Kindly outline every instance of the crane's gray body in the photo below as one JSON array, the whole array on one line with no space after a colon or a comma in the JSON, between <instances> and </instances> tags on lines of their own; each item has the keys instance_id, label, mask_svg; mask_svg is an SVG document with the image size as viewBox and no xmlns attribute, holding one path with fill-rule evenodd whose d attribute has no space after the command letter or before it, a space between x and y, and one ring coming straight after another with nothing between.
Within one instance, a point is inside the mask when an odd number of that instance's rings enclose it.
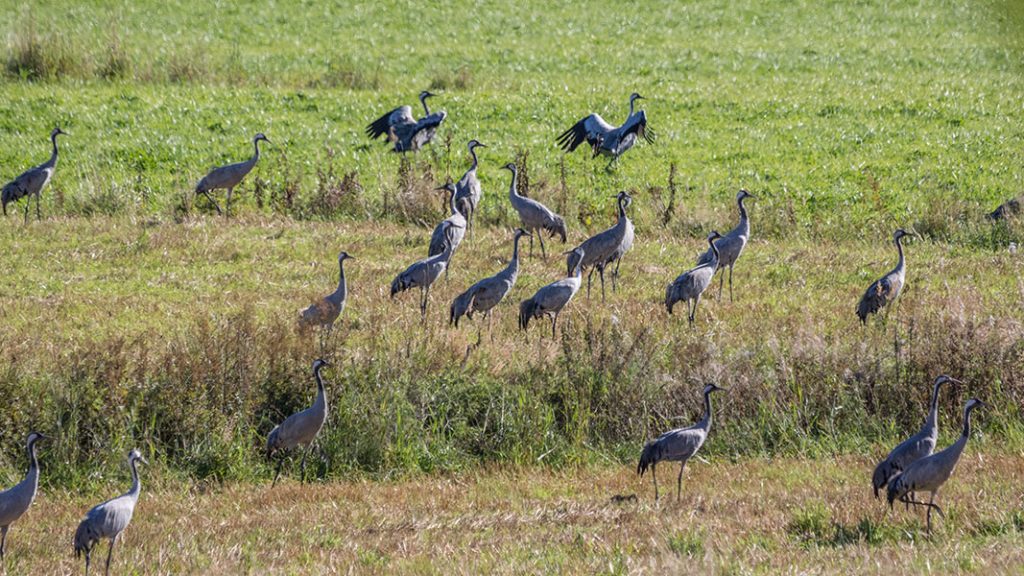
<instances>
[{"instance_id":1,"label":"crane's gray body","mask_svg":"<svg viewBox=\"0 0 1024 576\"><path fill-rule=\"evenodd\" d=\"M910 234L899 228L894 234L894 242L897 248L899 257L896 267L884 276L871 284L858 303L857 314L862 324L866 324L868 315L877 313L884 307L892 303L899 295L904 285L906 268L902 238Z\"/></svg>"},{"instance_id":2,"label":"crane's gray body","mask_svg":"<svg viewBox=\"0 0 1024 576\"><path fill-rule=\"evenodd\" d=\"M651 469L654 483L656 500L658 499L658 490L656 476L656 466L659 462L668 461L681 463L679 475L677 482L677 500L681 491L681 478L686 462L694 456L702 446L706 439L712 422L712 408L710 394L717 390L724 390L714 385L707 385L704 390L704 413L702 419L690 426L671 430L664 433L657 438L648 442L644 445L638 465L637 473L642 477L648 468Z\"/></svg>"},{"instance_id":3,"label":"crane's gray body","mask_svg":"<svg viewBox=\"0 0 1024 576\"><path fill-rule=\"evenodd\" d=\"M489 318L492 309L505 298L515 285L518 275L520 262L519 255L519 242L521 237L527 234L523 229L517 229L513 239L513 252L511 260L506 267L495 275L478 281L461 294L455 298L450 307L450 323L457 327L460 317L464 315L471 320L473 314L479 312L483 313Z\"/></svg>"},{"instance_id":4,"label":"crane's gray body","mask_svg":"<svg viewBox=\"0 0 1024 576\"><path fill-rule=\"evenodd\" d=\"M750 234L750 224L748 214L744 204L745 199L753 197L747 190L739 190L736 199L740 217L739 224L714 243L719 253L719 259L716 273L720 273L720 283L719 300L722 292L725 276L725 267L729 268L730 300L732 299L732 274L734 265L741 255L749 240ZM697 260L697 265L710 263L713 257L713 253L710 247Z\"/></svg>"},{"instance_id":5,"label":"crane's gray body","mask_svg":"<svg viewBox=\"0 0 1024 576\"><path fill-rule=\"evenodd\" d=\"M57 135L67 135L58 127L53 130L50 137L52 146L51 156L47 161L24 172L8 183L0 191L0 203L2 203L3 215L7 215L7 205L26 197L25 210L25 222L28 222L28 213L31 196L36 196L37 218L41 218L40 209L40 198L41 192L51 180L55 172L58 156Z\"/></svg>"},{"instance_id":6,"label":"crane's gray body","mask_svg":"<svg viewBox=\"0 0 1024 576\"><path fill-rule=\"evenodd\" d=\"M247 160L219 167L213 169L196 184L195 193L205 195L216 208L219 214L221 211L219 206L210 195L210 192L220 189L227 189L226 204L226 210L229 215L232 192L252 170L260 158L259 141L269 141L262 133L258 133L253 138L254 154Z\"/></svg>"},{"instance_id":7,"label":"crane's gray body","mask_svg":"<svg viewBox=\"0 0 1024 576\"><path fill-rule=\"evenodd\" d=\"M594 157L599 155L611 158L613 162L621 155L634 146L639 135L650 143L654 142L654 133L648 129L646 115L643 110L634 112L634 102L642 97L635 93L630 96L629 113L626 120L621 126L615 127L606 122L600 115L593 113L582 119L558 137L558 144L566 152L572 152L584 141L592 148Z\"/></svg>"},{"instance_id":8,"label":"crane's gray body","mask_svg":"<svg viewBox=\"0 0 1024 576\"><path fill-rule=\"evenodd\" d=\"M367 126L366 133L372 140L386 134L387 142L393 144L393 151L398 152L417 151L425 145L432 141L440 124L446 119L447 115L443 110L436 113L431 113L426 102L427 98L434 95L424 90L420 95L420 100L426 116L418 120L413 117L411 106L406 105L397 108L385 114Z\"/></svg>"},{"instance_id":9,"label":"crane's gray body","mask_svg":"<svg viewBox=\"0 0 1024 576\"><path fill-rule=\"evenodd\" d=\"M964 422L962 434L953 444L940 451L912 462L905 470L890 481L887 488L887 499L891 506L896 499L911 504L928 506L928 531L931 529L930 518L932 508L942 510L933 503L937 492L950 477L957 465L969 438L971 429L971 412L976 407L984 404L973 397L967 403L964 410ZM918 502L907 499L907 493L930 492L930 499L928 503Z\"/></svg>"},{"instance_id":10,"label":"crane's gray body","mask_svg":"<svg viewBox=\"0 0 1024 576\"><path fill-rule=\"evenodd\" d=\"M587 295L589 299L593 271L597 270L600 278L602 291L602 300L605 296L604 283L604 270L612 262L616 262L616 268L612 278L613 291L616 289L616 279L618 275L618 264L623 256L632 246L635 234L634 227L625 210L631 203L632 199L630 195L624 191L617 194L618 217L615 225L589 238L576 248L582 249L585 255L580 265L583 270L589 269L587 288ZM574 255L571 251L567 257L567 265L572 268Z\"/></svg>"},{"instance_id":11,"label":"crane's gray body","mask_svg":"<svg viewBox=\"0 0 1024 576\"><path fill-rule=\"evenodd\" d=\"M321 374L322 368L328 364L323 359L316 359L312 367L317 387L317 394L313 403L310 407L291 415L271 431L267 438L266 455L268 459L272 459L275 454L291 450L298 447L311 447L326 421L328 413L328 406L325 389ZM283 459L279 462L272 486L276 485L281 469ZM304 452L302 462L302 480L305 481L305 474L306 452Z\"/></svg>"},{"instance_id":12,"label":"crane's gray body","mask_svg":"<svg viewBox=\"0 0 1024 576\"><path fill-rule=\"evenodd\" d=\"M549 284L539 289L532 297L521 302L520 306L519 323L521 329L526 330L531 319L549 315L552 319L552 335L554 339L558 315L572 299L578 291L581 285L581 269L579 262L586 255L578 248L573 251L577 256L576 264L568 277Z\"/></svg>"},{"instance_id":13,"label":"crane's gray body","mask_svg":"<svg viewBox=\"0 0 1024 576\"><path fill-rule=\"evenodd\" d=\"M469 152L472 158L472 164L462 177L455 184L455 203L461 213L465 215L469 227L473 227L476 211L482 198L482 187L477 175L478 159L475 149L479 147L487 147L474 139L468 143Z\"/></svg>"},{"instance_id":14,"label":"crane's gray body","mask_svg":"<svg viewBox=\"0 0 1024 576\"><path fill-rule=\"evenodd\" d=\"M27 436L26 449L29 460L29 468L23 480L12 487L0 493L0 562L4 558L6 550L6 537L11 525L25 514L33 502L38 490L39 468L36 450L36 442L46 437L38 433L32 432Z\"/></svg>"},{"instance_id":15,"label":"crane's gray body","mask_svg":"<svg viewBox=\"0 0 1024 576\"><path fill-rule=\"evenodd\" d=\"M420 307L421 319L425 320L430 287L446 269L452 254L452 246L450 236L444 244L444 251L439 254L417 261L396 276L391 285L391 298L401 292L418 286L421 291Z\"/></svg>"},{"instance_id":16,"label":"crane's gray body","mask_svg":"<svg viewBox=\"0 0 1024 576\"><path fill-rule=\"evenodd\" d=\"M688 307L688 319L691 325L695 318L695 313L701 296L711 283L718 265L718 252L714 241L721 236L716 232L712 232L708 237L709 248L714 256L712 261L699 265L681 274L667 287L665 304L668 312L672 314L674 303L681 301L686 302ZM692 301L692 308L689 306Z\"/></svg>"},{"instance_id":17,"label":"crane's gray body","mask_svg":"<svg viewBox=\"0 0 1024 576\"><path fill-rule=\"evenodd\" d=\"M141 485L137 469L137 461L145 462L138 450L133 449L128 455L128 465L132 475L132 485L128 492L123 495L100 504L91 509L80 523L74 537L74 550L77 557L84 553L86 557L86 575L90 567L92 549L101 539L110 539L106 567L106 571L109 575L110 561L113 549L119 537L129 525L141 491Z\"/></svg>"},{"instance_id":18,"label":"crane's gray body","mask_svg":"<svg viewBox=\"0 0 1024 576\"><path fill-rule=\"evenodd\" d=\"M516 165L510 163L504 167L512 172L512 180L509 191L509 198L510 202L519 215L522 229L537 235L542 249L542 256L546 257L546 250L544 245L543 236L540 232L544 231L549 232L552 237L556 234L560 235L563 243L567 240L567 231L564 219L536 200L522 196L518 193L517 186L518 178ZM533 236L531 236L530 246L532 256Z\"/></svg>"},{"instance_id":19,"label":"crane's gray body","mask_svg":"<svg viewBox=\"0 0 1024 576\"><path fill-rule=\"evenodd\" d=\"M941 385L953 381L944 375L937 378L934 384L928 415L923 425L919 431L896 446L876 467L873 473L872 480L874 494L877 499L879 490L887 486L890 480L903 471L915 461L932 454L936 445L938 434L938 401Z\"/></svg>"},{"instance_id":20,"label":"crane's gray body","mask_svg":"<svg viewBox=\"0 0 1024 576\"><path fill-rule=\"evenodd\" d=\"M467 220L457 207L455 198L456 192L455 186L449 183L442 187L448 194L450 215L435 227L432 233L428 249L428 256L434 256L443 253L446 243L450 243L453 255L458 248L464 237L467 224Z\"/></svg>"},{"instance_id":21,"label":"crane's gray body","mask_svg":"<svg viewBox=\"0 0 1024 576\"><path fill-rule=\"evenodd\" d=\"M317 326L330 329L343 311L347 300L347 285L343 261L351 257L345 252L341 252L338 259L339 269L339 282L335 291L310 306L301 312L299 322L301 327L306 328Z\"/></svg>"}]
</instances>

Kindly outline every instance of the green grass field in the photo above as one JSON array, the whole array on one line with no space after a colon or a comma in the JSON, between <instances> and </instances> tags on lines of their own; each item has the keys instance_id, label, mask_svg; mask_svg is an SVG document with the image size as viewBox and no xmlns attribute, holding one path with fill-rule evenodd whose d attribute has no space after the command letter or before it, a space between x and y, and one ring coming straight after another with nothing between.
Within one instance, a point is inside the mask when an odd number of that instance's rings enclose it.
<instances>
[{"instance_id":1,"label":"green grass field","mask_svg":"<svg viewBox=\"0 0 1024 576\"><path fill-rule=\"evenodd\" d=\"M138 517L117 563L143 573L470 572L882 572L891 560L908 572L1012 572L1021 568L1024 371L1024 225L986 222L985 214L1022 191L1024 7L1007 1L888 4L880 2L598 3L323 3L2 2L6 43L0 77L0 181L48 158L51 126L66 128L56 175L42 197L43 220L23 224L19 205L0 225L0 488L24 474L23 438L34 427L60 438L43 451L43 496L11 538L11 574L67 572L74 522L88 505L127 486L122 454L138 445L152 460ZM968 383L942 395L940 446L955 440L966 399L986 399L964 462L941 498L949 515L930 541L913 513L886 514L868 495L872 463L920 424L932 379L944 371ZM524 335L514 324L518 302L565 273L561 252L614 222L613 193L631 190L637 241L623 262L620 290L606 300L577 295L553 340L540 322ZM488 329L479 322L448 329L446 308L455 294L508 261L516 218L507 201L508 174L499 167L515 159L535 196L567 217L570 245L548 243L554 256L525 258L519 283ZM466 170L470 138L482 140L480 176L484 186L481 225L455 256L449 281L434 288L428 322L420 325L414 294L387 297L393 276L425 253L431 227L444 216L436 186ZM664 286L693 263L709 230L733 227L737 189L749 188L753 238L736 269L737 301L704 299L694 328L663 310ZM644 440L699 417L701 386L710 380L733 389L718 399L712 435L684 481L684 502L656 507L632 470ZM324 355L332 411L311 470L317 481L305 492L291 479L278 493L265 491L272 470L260 457L272 425L312 400L311 360ZM630 91L640 92L658 142L636 145L611 172L581 151L566 157L555 147L555 136L592 110L621 123ZM429 87L450 116L429 148L406 161L362 135L365 124ZM246 158L258 130L273 141L236 196L237 217L220 219L190 192L209 167ZM897 309L861 328L853 311L862 291L896 261L890 234L901 225L921 234L907 244L908 282ZM334 289L339 250L348 250L349 305L326 347L296 329L297 311ZM304 533L289 515L307 510L318 530ZM613 494L641 495L625 508L607 504ZM295 528L269 534L266 522Z\"/></svg>"}]
</instances>

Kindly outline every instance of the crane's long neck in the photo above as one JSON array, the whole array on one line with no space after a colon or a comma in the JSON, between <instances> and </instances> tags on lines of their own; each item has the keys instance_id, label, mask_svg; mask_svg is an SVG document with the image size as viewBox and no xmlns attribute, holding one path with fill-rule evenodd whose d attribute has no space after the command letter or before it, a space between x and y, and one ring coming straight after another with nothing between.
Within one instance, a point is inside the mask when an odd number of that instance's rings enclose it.
<instances>
[{"instance_id":1,"label":"crane's long neck","mask_svg":"<svg viewBox=\"0 0 1024 576\"><path fill-rule=\"evenodd\" d=\"M618 200L618 217L620 222L622 222L626 219L625 202L625 197L620 197Z\"/></svg>"},{"instance_id":2,"label":"crane's long neck","mask_svg":"<svg viewBox=\"0 0 1024 576\"><path fill-rule=\"evenodd\" d=\"M260 157L260 146L259 148L260 139L256 138L253 142L254 146L254 154L251 159L251 163L255 164Z\"/></svg>"},{"instance_id":3,"label":"crane's long neck","mask_svg":"<svg viewBox=\"0 0 1024 576\"><path fill-rule=\"evenodd\" d=\"M51 134L52 152L51 157L47 163L52 166L56 164L58 157L58 148L57 139L58 133Z\"/></svg>"},{"instance_id":4,"label":"crane's long neck","mask_svg":"<svg viewBox=\"0 0 1024 576\"><path fill-rule=\"evenodd\" d=\"M346 294L347 290L347 287L343 263L345 259L339 259L339 282L336 294L343 298Z\"/></svg>"},{"instance_id":5,"label":"crane's long neck","mask_svg":"<svg viewBox=\"0 0 1024 576\"><path fill-rule=\"evenodd\" d=\"M973 405L965 409L962 436L961 440L965 442L970 437L971 429L971 413L975 406Z\"/></svg>"},{"instance_id":6,"label":"crane's long neck","mask_svg":"<svg viewBox=\"0 0 1024 576\"><path fill-rule=\"evenodd\" d=\"M27 474L27 477L33 477L38 478L38 462L36 450L36 438L34 438L27 446L27 451L29 459L29 466Z\"/></svg>"},{"instance_id":7,"label":"crane's long neck","mask_svg":"<svg viewBox=\"0 0 1024 576\"><path fill-rule=\"evenodd\" d=\"M929 412L926 420L925 427L931 430L937 430L938 422L938 401L941 385L942 387L942 382L940 382L935 384L929 408Z\"/></svg>"},{"instance_id":8,"label":"crane's long neck","mask_svg":"<svg viewBox=\"0 0 1024 576\"><path fill-rule=\"evenodd\" d=\"M445 190L448 192L449 200L450 214L453 215L460 213L457 208L455 200L455 193L454 189L450 190Z\"/></svg>"},{"instance_id":9,"label":"crane's long neck","mask_svg":"<svg viewBox=\"0 0 1024 576\"><path fill-rule=\"evenodd\" d=\"M318 392L317 395L316 402L321 404L326 407L326 396L325 389L323 381L321 374L322 366L318 366L314 372Z\"/></svg>"},{"instance_id":10,"label":"crane's long neck","mask_svg":"<svg viewBox=\"0 0 1024 576\"><path fill-rule=\"evenodd\" d=\"M129 463L132 475L132 486L128 493L130 497L137 500L138 497L141 491L141 484L137 468L137 461L134 457Z\"/></svg>"},{"instance_id":11,"label":"crane's long neck","mask_svg":"<svg viewBox=\"0 0 1024 576\"><path fill-rule=\"evenodd\" d=\"M707 429L710 427L712 420L712 413L711 392L710 390L704 394L704 408L705 412L701 422L703 428Z\"/></svg>"},{"instance_id":12,"label":"crane's long neck","mask_svg":"<svg viewBox=\"0 0 1024 576\"><path fill-rule=\"evenodd\" d=\"M633 116L635 108L635 98L630 98L629 103L629 113L627 117L627 120Z\"/></svg>"},{"instance_id":13,"label":"crane's long neck","mask_svg":"<svg viewBox=\"0 0 1024 576\"><path fill-rule=\"evenodd\" d=\"M475 151L475 146L468 148L472 158L472 164L470 168L471 171L478 169L478 159L477 154Z\"/></svg>"},{"instance_id":14,"label":"crane's long neck","mask_svg":"<svg viewBox=\"0 0 1024 576\"><path fill-rule=\"evenodd\" d=\"M519 245L522 234L517 234L514 239L513 246L513 252L511 260L508 265L507 269L513 273L518 272L519 264Z\"/></svg>"},{"instance_id":15,"label":"crane's long neck","mask_svg":"<svg viewBox=\"0 0 1024 576\"><path fill-rule=\"evenodd\" d=\"M510 199L516 199L519 195L517 189L517 182L518 178L516 170L512 170L512 178L509 191L509 195Z\"/></svg>"},{"instance_id":16,"label":"crane's long neck","mask_svg":"<svg viewBox=\"0 0 1024 576\"><path fill-rule=\"evenodd\" d=\"M902 244L902 235L895 240L895 242L898 252L898 262L895 271L899 272L903 272L905 268L905 261L904 250Z\"/></svg>"},{"instance_id":17,"label":"crane's long neck","mask_svg":"<svg viewBox=\"0 0 1024 576\"><path fill-rule=\"evenodd\" d=\"M427 97L423 96L421 96L420 100L425 112L425 115L428 116L430 115L430 111L427 102Z\"/></svg>"},{"instance_id":18,"label":"crane's long neck","mask_svg":"<svg viewBox=\"0 0 1024 576\"><path fill-rule=\"evenodd\" d=\"M715 239L710 239L708 240L713 256L713 261L717 269L717 266L719 261L720 255L719 251L715 243Z\"/></svg>"},{"instance_id":19,"label":"crane's long neck","mask_svg":"<svg viewBox=\"0 0 1024 576\"><path fill-rule=\"evenodd\" d=\"M746 198L745 196L738 199L738 206L740 217L740 226L746 229L750 228L749 227L748 214L744 204Z\"/></svg>"}]
</instances>

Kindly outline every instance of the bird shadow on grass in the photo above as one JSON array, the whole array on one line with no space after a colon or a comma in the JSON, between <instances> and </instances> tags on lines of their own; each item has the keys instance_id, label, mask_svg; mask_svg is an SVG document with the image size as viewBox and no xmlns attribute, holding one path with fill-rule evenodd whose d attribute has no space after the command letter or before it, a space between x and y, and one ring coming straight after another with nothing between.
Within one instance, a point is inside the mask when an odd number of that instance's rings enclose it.
<instances>
[{"instance_id":1,"label":"bird shadow on grass","mask_svg":"<svg viewBox=\"0 0 1024 576\"><path fill-rule=\"evenodd\" d=\"M824 507L811 507L798 511L787 527L787 532L805 547L821 547L840 548L850 545L865 544L869 546L876 546L899 541L905 538L907 533L904 527L900 525L884 524L869 518L862 518L855 523L843 523L831 521Z\"/></svg>"}]
</instances>

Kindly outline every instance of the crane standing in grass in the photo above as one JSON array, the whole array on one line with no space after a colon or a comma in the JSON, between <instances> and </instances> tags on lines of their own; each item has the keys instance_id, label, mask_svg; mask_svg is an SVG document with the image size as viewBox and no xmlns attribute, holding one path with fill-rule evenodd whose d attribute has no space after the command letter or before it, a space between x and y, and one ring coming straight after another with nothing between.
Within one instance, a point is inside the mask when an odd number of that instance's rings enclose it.
<instances>
[{"instance_id":1,"label":"crane standing in grass","mask_svg":"<svg viewBox=\"0 0 1024 576\"><path fill-rule=\"evenodd\" d=\"M275 454L293 449L297 447L304 447L301 465L301 481L305 483L306 458L327 417L328 408L325 389L321 374L322 368L328 364L324 359L318 359L313 362L312 367L317 386L317 395L311 407L290 416L272 430L267 439L266 456L268 460L272 460ZM278 461L272 487L276 486L284 460L283 455Z\"/></svg>"},{"instance_id":2,"label":"crane standing in grass","mask_svg":"<svg viewBox=\"0 0 1024 576\"><path fill-rule=\"evenodd\" d=\"M24 215L25 223L28 224L28 214L31 196L35 196L36 204L37 220L41 220L40 198L42 190L53 177L58 159L57 135L68 135L59 127L55 127L52 131L50 137L52 145L52 153L50 159L43 163L24 172L3 187L0 196L4 216L7 216L7 204L16 202L22 198L26 198Z\"/></svg>"},{"instance_id":3,"label":"crane standing in grass","mask_svg":"<svg viewBox=\"0 0 1024 576\"><path fill-rule=\"evenodd\" d=\"M487 147L474 139L469 141L468 146L469 152L472 158L472 164L462 177L455 185L456 191L455 202L460 212L465 215L470 233L471 233L474 225L476 211L482 198L482 188L477 174L478 164L478 158L475 149L479 147Z\"/></svg>"},{"instance_id":4,"label":"crane standing in grass","mask_svg":"<svg viewBox=\"0 0 1024 576\"><path fill-rule=\"evenodd\" d=\"M444 252L446 243L451 245L452 257L464 238L467 224L467 219L457 206L455 201L456 187L450 182L437 189L444 190L448 193L448 202L450 214L447 218L437 225L433 231L428 248L428 256L435 256ZM447 282L450 261L450 257L445 269L445 277Z\"/></svg>"},{"instance_id":5,"label":"crane standing in grass","mask_svg":"<svg viewBox=\"0 0 1024 576\"><path fill-rule=\"evenodd\" d=\"M720 288L717 300L721 300L725 276L725 266L729 269L730 301L733 301L733 266L740 256L749 240L750 232L750 225L748 215L744 203L746 198L756 198L746 190L741 188L736 197L740 216L738 225L715 242L719 255L717 271L720 275ZM711 262L714 256L712 250L708 249L698 258L697 265Z\"/></svg>"},{"instance_id":6,"label":"crane standing in grass","mask_svg":"<svg viewBox=\"0 0 1024 576\"><path fill-rule=\"evenodd\" d=\"M79 525L74 536L74 549L76 557L80 557L84 552L86 565L85 572L87 576L91 562L91 550L103 539L110 539L106 564L105 574L109 575L112 552L120 536L130 523L141 491L141 485L137 469L137 463L149 464L136 448L128 453L128 463L132 476L132 485L129 491L123 495L98 505L89 511Z\"/></svg>"},{"instance_id":7,"label":"crane standing in grass","mask_svg":"<svg viewBox=\"0 0 1024 576\"><path fill-rule=\"evenodd\" d=\"M612 158L606 168L610 169L620 156L633 147L639 135L652 144L656 138L654 132L648 128L646 115L643 110L634 113L635 101L644 98L639 94L634 92L629 99L629 113L627 119L621 126L613 127L597 114L593 113L582 119L558 137L558 144L566 152L572 152L585 141L592 148L594 158L600 155Z\"/></svg>"},{"instance_id":8,"label":"crane standing in grass","mask_svg":"<svg viewBox=\"0 0 1024 576\"><path fill-rule=\"evenodd\" d=\"M703 390L704 402L704 414L700 421L688 427L671 430L644 445L638 465L637 473L642 477L648 468L651 469L654 485L656 502L659 497L656 475L656 464L663 461L680 461L680 468L677 480L677 502L681 493L681 481L686 462L694 456L704 443L710 428L712 420L712 412L711 393L717 391L724 391L728 390L709 383Z\"/></svg>"},{"instance_id":9,"label":"crane standing in grass","mask_svg":"<svg viewBox=\"0 0 1024 576\"><path fill-rule=\"evenodd\" d=\"M442 253L415 262L398 275L392 282L390 295L393 299L396 294L415 287L419 287L421 291L420 305L421 321L425 323L430 288L447 266L452 254L452 245L451 236L447 236Z\"/></svg>"},{"instance_id":10,"label":"crane standing in grass","mask_svg":"<svg viewBox=\"0 0 1024 576\"><path fill-rule=\"evenodd\" d=\"M569 271L568 277L547 285L538 290L532 297L520 302L519 325L522 330L527 330L530 319L539 318L546 315L551 317L552 327L552 339L556 334L556 327L558 315L571 300L578 291L581 284L581 263L584 257L584 253L579 247L571 251L575 257Z\"/></svg>"},{"instance_id":11,"label":"crane standing in grass","mask_svg":"<svg viewBox=\"0 0 1024 576\"><path fill-rule=\"evenodd\" d=\"M632 203L632 198L626 191L620 191L616 197L618 209L618 218L615 225L589 238L578 247L583 250L586 255L580 264L582 269L591 269L588 275L587 296L589 300L592 277L595 269L598 271L601 283L602 295L602 302L605 298L604 270L612 261L616 262L616 267L612 275L613 290L616 290L616 279L618 275L618 267L622 257L631 247L634 239L634 228L625 210ZM570 251L568 259L575 258Z\"/></svg>"},{"instance_id":12,"label":"crane standing in grass","mask_svg":"<svg viewBox=\"0 0 1024 576\"><path fill-rule=\"evenodd\" d=\"M308 307L300 313L299 324L301 329L306 330L316 326L320 327L322 332L321 339L321 348L323 344L323 339L329 337L333 329L334 323L343 311L347 300L347 285L344 268L344 261L348 259L355 259L343 250L338 256L339 274L339 281L336 290Z\"/></svg>"},{"instance_id":13,"label":"crane standing in grass","mask_svg":"<svg viewBox=\"0 0 1024 576\"><path fill-rule=\"evenodd\" d=\"M436 95L426 90L418 95L426 116L418 120L413 118L411 106L406 105L397 108L385 114L366 127L366 134L372 139L376 139L383 135L387 136L387 142L393 144L393 151L398 152L417 151L423 146L432 141L440 124L446 119L447 115L443 110L432 114L425 100Z\"/></svg>"},{"instance_id":14,"label":"crane standing in grass","mask_svg":"<svg viewBox=\"0 0 1024 576\"><path fill-rule=\"evenodd\" d=\"M252 170L260 158L259 142L264 141L270 143L269 139L262 133L257 133L253 138L254 153L252 157L244 161L215 168L199 181L195 189L195 194L202 194L212 203L219 214L223 213L220 207L210 194L213 190L226 189L226 215L230 217L231 200L233 191Z\"/></svg>"},{"instance_id":15,"label":"crane standing in grass","mask_svg":"<svg viewBox=\"0 0 1024 576\"><path fill-rule=\"evenodd\" d=\"M938 403L941 386L947 383L962 383L946 375L939 375L934 382L929 411L924 424L918 432L895 447L876 467L873 473L872 480L873 491L877 500L879 496L879 490L885 488L891 479L898 475L912 463L933 453L938 435Z\"/></svg>"},{"instance_id":16,"label":"crane standing in grass","mask_svg":"<svg viewBox=\"0 0 1024 576\"><path fill-rule=\"evenodd\" d=\"M953 444L941 451L913 462L904 471L889 482L887 489L887 499L891 507L896 500L910 504L927 507L927 531L931 533L931 513L934 508L942 515L941 507L933 503L938 491L950 477L956 466L968 441L971 430L971 410L986 404L976 398L971 398L967 403L964 410L964 421L962 435ZM930 498L928 503L917 501L908 496L911 492L930 492Z\"/></svg>"},{"instance_id":17,"label":"crane standing in grass","mask_svg":"<svg viewBox=\"0 0 1024 576\"><path fill-rule=\"evenodd\" d=\"M719 252L714 241L722 236L716 231L712 231L707 238L709 248L713 255L713 259L681 274L667 287L665 303L668 313L672 314L674 304L679 301L686 301L688 309L688 321L692 325L695 319L695 314L701 296L711 283L719 261ZM689 307L692 300L692 308Z\"/></svg>"},{"instance_id":18,"label":"crane standing in grass","mask_svg":"<svg viewBox=\"0 0 1024 576\"><path fill-rule=\"evenodd\" d=\"M513 163L508 163L503 167L513 173L509 191L509 198L512 205L519 215L522 228L528 232L547 231L553 237L558 234L564 244L567 238L567 231L564 219L539 202L530 198L525 197L519 194L517 189L518 177L517 166ZM547 258L542 234L537 234L542 250L542 257ZM533 236L531 233L530 248L530 254L532 258Z\"/></svg>"},{"instance_id":19,"label":"crane standing in grass","mask_svg":"<svg viewBox=\"0 0 1024 576\"><path fill-rule=\"evenodd\" d=\"M6 550L6 537L11 525L25 514L33 502L38 490L39 468L36 450L36 443L41 440L48 440L46 436L37 432L30 432L27 438L27 450L29 461L29 468L23 480L11 488L0 493L0 564L3 564Z\"/></svg>"},{"instance_id":20,"label":"crane standing in grass","mask_svg":"<svg viewBox=\"0 0 1024 576\"><path fill-rule=\"evenodd\" d=\"M515 232L513 239L513 250L512 257L506 268L495 275L481 280L472 285L464 292L454 299L450 307L450 313L449 324L458 327L459 318L464 315L471 320L473 313L478 312L484 313L490 329L491 313L494 307L504 299L514 286L518 277L519 265L519 242L521 237L531 235L520 227Z\"/></svg>"},{"instance_id":21,"label":"crane standing in grass","mask_svg":"<svg viewBox=\"0 0 1024 576\"><path fill-rule=\"evenodd\" d=\"M906 268L902 238L915 235L902 229L896 229L893 238L899 255L896 267L884 276L871 284L859 302L857 308L857 314L862 323L866 325L868 315L877 313L884 307L892 303L899 295L904 285Z\"/></svg>"}]
</instances>

